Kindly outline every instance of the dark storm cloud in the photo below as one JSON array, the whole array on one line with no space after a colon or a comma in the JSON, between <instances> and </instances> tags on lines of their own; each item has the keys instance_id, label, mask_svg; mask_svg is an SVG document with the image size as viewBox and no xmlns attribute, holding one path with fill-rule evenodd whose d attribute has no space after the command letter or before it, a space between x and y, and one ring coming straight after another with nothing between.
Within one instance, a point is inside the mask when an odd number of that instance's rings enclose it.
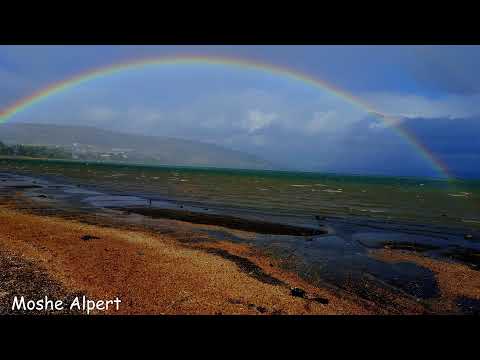
<instances>
[{"instance_id":1,"label":"dark storm cloud","mask_svg":"<svg viewBox=\"0 0 480 360\"><path fill-rule=\"evenodd\" d=\"M463 94L471 94L480 92L480 74L478 71L478 64L480 64L480 46L423 46L412 48L412 57L407 61L407 65L412 71L412 73L420 84L432 91L439 92L445 92Z\"/></svg>"}]
</instances>

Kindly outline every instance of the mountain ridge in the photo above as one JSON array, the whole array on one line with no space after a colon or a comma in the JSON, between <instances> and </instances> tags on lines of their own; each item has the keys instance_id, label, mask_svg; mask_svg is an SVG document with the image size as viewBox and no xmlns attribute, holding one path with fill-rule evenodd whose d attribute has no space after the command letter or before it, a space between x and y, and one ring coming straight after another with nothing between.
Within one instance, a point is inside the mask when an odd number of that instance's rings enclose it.
<instances>
[{"instance_id":1,"label":"mountain ridge","mask_svg":"<svg viewBox=\"0 0 480 360\"><path fill-rule=\"evenodd\" d=\"M136 162L146 162L155 164L201 166L262 169L270 169L273 165L268 161L253 155L211 144L198 141L167 137L125 133L88 126L27 123L0 124L0 141L9 144L20 144L58 147L72 152L74 158L94 154L106 160L110 158Z\"/></svg>"}]
</instances>

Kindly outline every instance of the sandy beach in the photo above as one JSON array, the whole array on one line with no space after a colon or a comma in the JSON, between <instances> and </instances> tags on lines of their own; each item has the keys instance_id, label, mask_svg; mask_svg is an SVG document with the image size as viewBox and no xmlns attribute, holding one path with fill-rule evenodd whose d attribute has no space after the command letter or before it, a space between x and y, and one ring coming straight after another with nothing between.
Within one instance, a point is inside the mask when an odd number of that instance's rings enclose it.
<instances>
[{"instance_id":1,"label":"sandy beach","mask_svg":"<svg viewBox=\"0 0 480 360\"><path fill-rule=\"evenodd\" d=\"M15 292L35 299L45 295L53 297L70 297L76 294L84 294L93 299L106 299L118 296L122 301L119 311L101 312L111 314L366 314L371 312L354 302L340 297L330 291L309 285L293 274L279 270L269 259L256 255L248 247L235 245L228 242L196 246L181 244L167 235L154 235L147 232L121 230L83 224L79 222L20 213L2 206L0 210L0 261L3 277L0 292L0 312L10 313L11 299ZM291 288L299 288L306 291L303 297L293 296ZM14 266L16 271L5 271Z\"/></svg>"}]
</instances>

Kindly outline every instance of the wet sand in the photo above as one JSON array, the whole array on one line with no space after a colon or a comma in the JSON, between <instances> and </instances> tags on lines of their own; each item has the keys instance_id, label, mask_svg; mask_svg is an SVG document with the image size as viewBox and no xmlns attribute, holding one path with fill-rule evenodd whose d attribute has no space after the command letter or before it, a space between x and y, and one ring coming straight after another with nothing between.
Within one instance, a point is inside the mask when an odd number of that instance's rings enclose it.
<instances>
[{"instance_id":1,"label":"wet sand","mask_svg":"<svg viewBox=\"0 0 480 360\"><path fill-rule=\"evenodd\" d=\"M379 250L372 250L372 256L383 261L393 263L413 263L432 270L435 274L441 294L439 298L431 301L431 307L433 311L445 313L449 311L453 313L457 312L459 307L464 313L471 314L480 314L480 276L479 272L466 265L425 257L418 253L414 253L400 250L383 249Z\"/></svg>"},{"instance_id":2,"label":"wet sand","mask_svg":"<svg viewBox=\"0 0 480 360\"><path fill-rule=\"evenodd\" d=\"M76 221L26 214L3 205L0 209L0 267L15 271L3 271L0 289L0 313L9 313L5 306L14 295L24 295L30 299L36 300L47 294L54 298L67 298L77 294L84 294L92 299L112 299L118 296L122 301L119 311L100 312L111 314L367 314L373 312L357 302L328 290L310 285L294 274L283 270L248 246L225 242L184 244L167 234L153 234L147 231L130 231L86 224Z\"/></svg>"},{"instance_id":3,"label":"wet sand","mask_svg":"<svg viewBox=\"0 0 480 360\"><path fill-rule=\"evenodd\" d=\"M271 223L262 221L245 219L224 215L208 214L183 210L163 209L156 209L141 207L118 208L117 209L128 213L134 213L155 218L178 220L196 224L213 225L224 227L231 229L240 230L262 234L280 235L303 236L309 236L322 235L328 232L323 229L316 229L276 223Z\"/></svg>"}]
</instances>

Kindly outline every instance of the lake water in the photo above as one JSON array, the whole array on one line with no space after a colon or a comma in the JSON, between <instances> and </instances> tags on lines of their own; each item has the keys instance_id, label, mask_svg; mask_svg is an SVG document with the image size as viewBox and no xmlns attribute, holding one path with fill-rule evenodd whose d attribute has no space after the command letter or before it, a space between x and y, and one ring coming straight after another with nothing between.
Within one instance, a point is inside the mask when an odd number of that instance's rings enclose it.
<instances>
[{"instance_id":1,"label":"lake water","mask_svg":"<svg viewBox=\"0 0 480 360\"><path fill-rule=\"evenodd\" d=\"M113 215L117 221L126 222L132 221L162 232L175 232L177 225L169 226L161 217L138 216L144 209L202 214L203 219L213 216L233 217L257 221L306 227L327 232L316 235L302 236L268 232L244 235L227 227L213 229L202 225L206 222L188 228L188 232L209 238L250 244L279 259L291 259L285 265L313 283L328 284L389 308L392 299L404 298L415 303L420 300L427 310L441 295L435 274L431 270L409 262L393 264L371 257L371 251L384 248L408 250L433 258L464 263L474 270L480 270L480 182L457 180L445 181L432 179L286 172L151 166L43 160L0 159L0 196L20 191L37 201L45 201L56 216L66 209L61 204L70 204L70 209L79 209L85 213L111 212L112 208L122 210ZM458 307L464 302L474 300L458 298ZM404 311L396 306L388 311Z\"/></svg>"},{"instance_id":2,"label":"lake water","mask_svg":"<svg viewBox=\"0 0 480 360\"><path fill-rule=\"evenodd\" d=\"M145 197L155 200L169 199L225 209L278 214L295 217L332 216L343 216L405 221L426 224L436 224L476 228L480 228L480 180L442 180L415 178L372 176L356 176L295 172L173 167L159 167L66 161L16 160L2 159L0 163L0 170L9 171L64 180L115 193Z\"/></svg>"}]
</instances>

